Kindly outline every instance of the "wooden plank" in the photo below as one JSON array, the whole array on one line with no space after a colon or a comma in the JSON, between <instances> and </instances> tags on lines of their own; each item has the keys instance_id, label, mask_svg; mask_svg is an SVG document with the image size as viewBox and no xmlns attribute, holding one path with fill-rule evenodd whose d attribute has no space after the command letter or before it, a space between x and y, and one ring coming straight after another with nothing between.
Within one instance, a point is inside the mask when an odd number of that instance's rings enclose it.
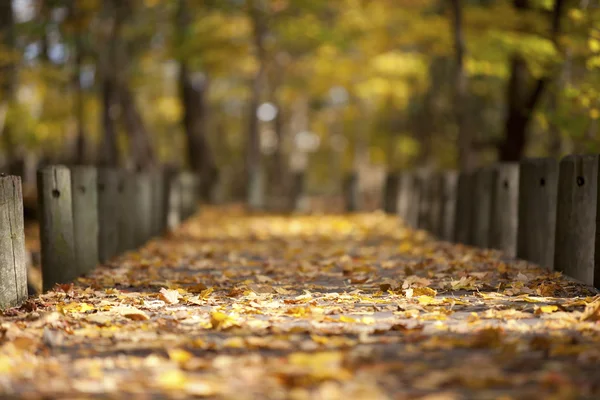
<instances>
[{"instance_id":1,"label":"wooden plank","mask_svg":"<svg viewBox=\"0 0 600 400\"><path fill-rule=\"evenodd\" d=\"M98 206L97 183L97 170L93 167L81 166L71 167L71 186L75 253L78 275L83 275L91 271L95 268L99 261L98 250Z\"/></svg>"},{"instance_id":2,"label":"wooden plank","mask_svg":"<svg viewBox=\"0 0 600 400\"><path fill-rule=\"evenodd\" d=\"M305 201L305 170L293 171L292 182L292 189L291 193L292 207L293 211L306 211Z\"/></svg>"},{"instance_id":3,"label":"wooden plank","mask_svg":"<svg viewBox=\"0 0 600 400\"><path fill-rule=\"evenodd\" d=\"M590 285L595 283L598 278L595 270L596 246L596 226L598 190L598 178L599 156L595 155L571 155L560 161L558 187L556 227L554 268L577 280Z\"/></svg>"},{"instance_id":4,"label":"wooden plank","mask_svg":"<svg viewBox=\"0 0 600 400\"><path fill-rule=\"evenodd\" d=\"M347 213L348 212L357 212L361 210L360 188L359 185L359 173L354 172L347 175L344 180L343 184L344 200Z\"/></svg>"},{"instance_id":5,"label":"wooden plank","mask_svg":"<svg viewBox=\"0 0 600 400\"><path fill-rule=\"evenodd\" d=\"M470 228L471 230L471 224L470 220L471 216L472 199L473 197L472 188L473 174L468 172L461 172L458 177L457 184L457 191L455 219L453 238L453 241L464 244L469 244L471 237Z\"/></svg>"},{"instance_id":6,"label":"wooden plank","mask_svg":"<svg viewBox=\"0 0 600 400\"><path fill-rule=\"evenodd\" d=\"M495 187L496 171L493 167L483 167L474 172L473 179L473 203L471 208L472 212L470 220L471 224L471 228L469 244L482 248L489 248L489 238L491 215L492 195Z\"/></svg>"},{"instance_id":7,"label":"wooden plank","mask_svg":"<svg viewBox=\"0 0 600 400\"><path fill-rule=\"evenodd\" d=\"M74 243L73 217L70 170L64 166L50 166L39 170L37 176L39 209L41 214L40 223L40 233L43 287L45 291L51 289L58 283L68 283L77 277L79 273L76 262Z\"/></svg>"},{"instance_id":8,"label":"wooden plank","mask_svg":"<svg viewBox=\"0 0 600 400\"><path fill-rule=\"evenodd\" d=\"M141 246L152 237L152 179L150 173L144 171L135 173L135 184L136 190L135 194L136 202L135 218L136 240L136 246Z\"/></svg>"},{"instance_id":9,"label":"wooden plank","mask_svg":"<svg viewBox=\"0 0 600 400\"><path fill-rule=\"evenodd\" d=\"M120 173L117 169L109 168L100 168L98 171L97 181L98 185L97 191L98 197L98 215L99 229L98 244L99 262L105 263L118 254L121 249L120 239L121 239L119 223L122 195L119 190L121 183Z\"/></svg>"},{"instance_id":10,"label":"wooden plank","mask_svg":"<svg viewBox=\"0 0 600 400\"><path fill-rule=\"evenodd\" d=\"M558 162L551 158L539 158L535 159L526 159L521 162L519 185L519 210L517 244L517 257L534 263L552 270L554 262L554 255L558 181Z\"/></svg>"},{"instance_id":11,"label":"wooden plank","mask_svg":"<svg viewBox=\"0 0 600 400\"><path fill-rule=\"evenodd\" d=\"M181 210L181 214L182 220L188 219L190 217L195 213L197 205L197 187L196 183L197 179L196 175L191 172L183 171L185 172L180 173L179 180L180 190Z\"/></svg>"},{"instance_id":12,"label":"wooden plank","mask_svg":"<svg viewBox=\"0 0 600 400\"><path fill-rule=\"evenodd\" d=\"M439 230L439 237L447 241L454 241L454 234L456 211L457 188L458 180L458 171L445 171L442 176L443 176L442 198L443 198L441 206L442 208L440 219L441 223Z\"/></svg>"},{"instance_id":13,"label":"wooden plank","mask_svg":"<svg viewBox=\"0 0 600 400\"><path fill-rule=\"evenodd\" d=\"M152 188L152 194L151 192L152 200L151 227L151 232L153 237L161 236L163 233L162 225L163 201L164 180L162 169L157 169L150 172Z\"/></svg>"},{"instance_id":14,"label":"wooden plank","mask_svg":"<svg viewBox=\"0 0 600 400\"><path fill-rule=\"evenodd\" d=\"M383 209L386 213L391 214L396 214L398 211L398 204L399 182L400 177L397 172L392 171L387 173L385 180L384 186L383 201Z\"/></svg>"},{"instance_id":15,"label":"wooden plank","mask_svg":"<svg viewBox=\"0 0 600 400\"><path fill-rule=\"evenodd\" d=\"M23 203L21 181L20 177L12 176L0 176L0 309L17 306L27 299L27 275L24 228L23 213Z\"/></svg>"},{"instance_id":16,"label":"wooden plank","mask_svg":"<svg viewBox=\"0 0 600 400\"><path fill-rule=\"evenodd\" d=\"M444 196L443 192L444 186L444 176L442 172L434 172L431 176L429 186L430 205L429 218L429 232L440 238L441 234L441 230L443 223L442 219L443 211L443 206Z\"/></svg>"},{"instance_id":17,"label":"wooden plank","mask_svg":"<svg viewBox=\"0 0 600 400\"><path fill-rule=\"evenodd\" d=\"M136 217L137 211L137 196L136 175L134 172L126 170L119 170L118 174L117 195L119 199L118 204L119 209L117 213L118 223L118 231L119 241L117 250L119 254L135 249L138 245L137 238L137 221Z\"/></svg>"},{"instance_id":18,"label":"wooden plank","mask_svg":"<svg viewBox=\"0 0 600 400\"><path fill-rule=\"evenodd\" d=\"M519 163L500 163L495 166L496 174L492 198L489 240L489 247L503 251L507 257L512 258L516 256L518 222L519 176Z\"/></svg>"}]
</instances>

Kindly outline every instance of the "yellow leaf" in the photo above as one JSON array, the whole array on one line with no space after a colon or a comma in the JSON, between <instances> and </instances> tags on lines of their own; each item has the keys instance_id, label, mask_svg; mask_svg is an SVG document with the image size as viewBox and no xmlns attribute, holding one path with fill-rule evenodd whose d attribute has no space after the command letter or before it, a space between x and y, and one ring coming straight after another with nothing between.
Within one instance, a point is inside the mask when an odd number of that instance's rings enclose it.
<instances>
[{"instance_id":1,"label":"yellow leaf","mask_svg":"<svg viewBox=\"0 0 600 400\"><path fill-rule=\"evenodd\" d=\"M184 364L192 358L193 358L193 354L185 350L181 349L172 349L167 351L170 359L180 364Z\"/></svg>"},{"instance_id":2,"label":"yellow leaf","mask_svg":"<svg viewBox=\"0 0 600 400\"><path fill-rule=\"evenodd\" d=\"M339 318L339 319L341 322L350 323L354 323L358 321L354 318L343 315L342 314Z\"/></svg>"},{"instance_id":3,"label":"yellow leaf","mask_svg":"<svg viewBox=\"0 0 600 400\"><path fill-rule=\"evenodd\" d=\"M536 314L538 315L544 313L552 313L559 310L558 306L554 305L547 305L545 306L541 306L536 308L535 313Z\"/></svg>"},{"instance_id":4,"label":"yellow leaf","mask_svg":"<svg viewBox=\"0 0 600 400\"><path fill-rule=\"evenodd\" d=\"M184 388L187 382L186 374L181 371L173 369L162 373L158 378L158 382L159 386L165 389L170 390L180 390Z\"/></svg>"},{"instance_id":5,"label":"yellow leaf","mask_svg":"<svg viewBox=\"0 0 600 400\"><path fill-rule=\"evenodd\" d=\"M429 305L433 303L435 303L435 299L429 296L419 296L417 299L420 305Z\"/></svg>"}]
</instances>

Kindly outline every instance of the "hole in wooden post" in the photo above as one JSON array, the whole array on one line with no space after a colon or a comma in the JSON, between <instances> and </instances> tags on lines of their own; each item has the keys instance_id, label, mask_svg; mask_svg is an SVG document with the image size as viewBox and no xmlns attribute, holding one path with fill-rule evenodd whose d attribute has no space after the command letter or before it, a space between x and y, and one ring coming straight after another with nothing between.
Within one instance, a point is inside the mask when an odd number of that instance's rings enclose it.
<instances>
[{"instance_id":1,"label":"hole in wooden post","mask_svg":"<svg viewBox=\"0 0 600 400\"><path fill-rule=\"evenodd\" d=\"M104 183L100 183L98 186L98 190L101 192L103 192L105 189L105 185Z\"/></svg>"},{"instance_id":2,"label":"hole in wooden post","mask_svg":"<svg viewBox=\"0 0 600 400\"><path fill-rule=\"evenodd\" d=\"M117 189L119 194L124 192L124 183L122 182L120 182Z\"/></svg>"},{"instance_id":3,"label":"hole in wooden post","mask_svg":"<svg viewBox=\"0 0 600 400\"><path fill-rule=\"evenodd\" d=\"M540 181L540 186L543 186L541 187L545 186L546 182L544 178L541 178Z\"/></svg>"},{"instance_id":4,"label":"hole in wooden post","mask_svg":"<svg viewBox=\"0 0 600 400\"><path fill-rule=\"evenodd\" d=\"M57 198L60 197L60 191L56 189L52 190L52 196L53 198Z\"/></svg>"},{"instance_id":5,"label":"hole in wooden post","mask_svg":"<svg viewBox=\"0 0 600 400\"><path fill-rule=\"evenodd\" d=\"M503 182L503 186L506 190L509 186L508 180L504 180Z\"/></svg>"},{"instance_id":6,"label":"hole in wooden post","mask_svg":"<svg viewBox=\"0 0 600 400\"><path fill-rule=\"evenodd\" d=\"M576 181L577 185L581 187L582 186L585 184L585 181L583 177L582 176L578 176L576 179Z\"/></svg>"},{"instance_id":7,"label":"hole in wooden post","mask_svg":"<svg viewBox=\"0 0 600 400\"><path fill-rule=\"evenodd\" d=\"M79 189L80 193L84 194L86 191L86 190L85 186L79 186Z\"/></svg>"}]
</instances>

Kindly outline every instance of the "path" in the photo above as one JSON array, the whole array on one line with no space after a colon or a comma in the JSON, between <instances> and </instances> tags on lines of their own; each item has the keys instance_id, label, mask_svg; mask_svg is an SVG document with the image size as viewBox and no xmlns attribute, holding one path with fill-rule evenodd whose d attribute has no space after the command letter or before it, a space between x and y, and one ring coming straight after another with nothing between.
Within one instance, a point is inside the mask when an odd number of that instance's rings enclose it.
<instances>
[{"instance_id":1,"label":"path","mask_svg":"<svg viewBox=\"0 0 600 400\"><path fill-rule=\"evenodd\" d=\"M65 285L0 316L0 395L63 397L122 397L124 392L134 398L206 396L229 398L358 399L455 399L600 398L600 298L586 288L524 263L503 264L498 254L438 242L398 226L397 219L379 214L304 217L248 216L234 210L212 209L193 219L168 238L149 243L143 250L124 256L74 285Z\"/></svg>"}]
</instances>

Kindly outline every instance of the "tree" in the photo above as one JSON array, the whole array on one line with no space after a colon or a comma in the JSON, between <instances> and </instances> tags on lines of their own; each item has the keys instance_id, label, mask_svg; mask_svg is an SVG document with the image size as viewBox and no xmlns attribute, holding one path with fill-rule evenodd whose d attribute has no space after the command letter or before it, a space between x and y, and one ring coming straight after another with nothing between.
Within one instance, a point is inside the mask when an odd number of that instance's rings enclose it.
<instances>
[{"instance_id":1,"label":"tree","mask_svg":"<svg viewBox=\"0 0 600 400\"><path fill-rule=\"evenodd\" d=\"M187 157L189 166L199 175L201 187L201 194L204 199L209 199L217 178L217 170L212 152L206 139L208 110L207 104L208 80L207 74L200 72L192 72L190 67L189 56L180 51L178 59L179 65L178 79L181 102L183 106L183 114L182 123L186 137L187 145ZM183 41L190 39L190 22L194 15L186 0L180 0L176 21L178 28L179 46L182 47Z\"/></svg>"},{"instance_id":2,"label":"tree","mask_svg":"<svg viewBox=\"0 0 600 400\"><path fill-rule=\"evenodd\" d=\"M522 158L527 141L527 133L535 110L547 86L552 78L548 73L537 79L533 79L527 65L527 61L522 54L516 53L511 56L510 67L510 76L507 91L507 112L504 137L498 148L498 158L502 161L517 161ZM555 44L561 32L561 20L565 4L565 0L555 0L550 19L551 26L550 35L551 40ZM514 0L513 4L516 10L521 13L531 9L530 0Z\"/></svg>"}]
</instances>

